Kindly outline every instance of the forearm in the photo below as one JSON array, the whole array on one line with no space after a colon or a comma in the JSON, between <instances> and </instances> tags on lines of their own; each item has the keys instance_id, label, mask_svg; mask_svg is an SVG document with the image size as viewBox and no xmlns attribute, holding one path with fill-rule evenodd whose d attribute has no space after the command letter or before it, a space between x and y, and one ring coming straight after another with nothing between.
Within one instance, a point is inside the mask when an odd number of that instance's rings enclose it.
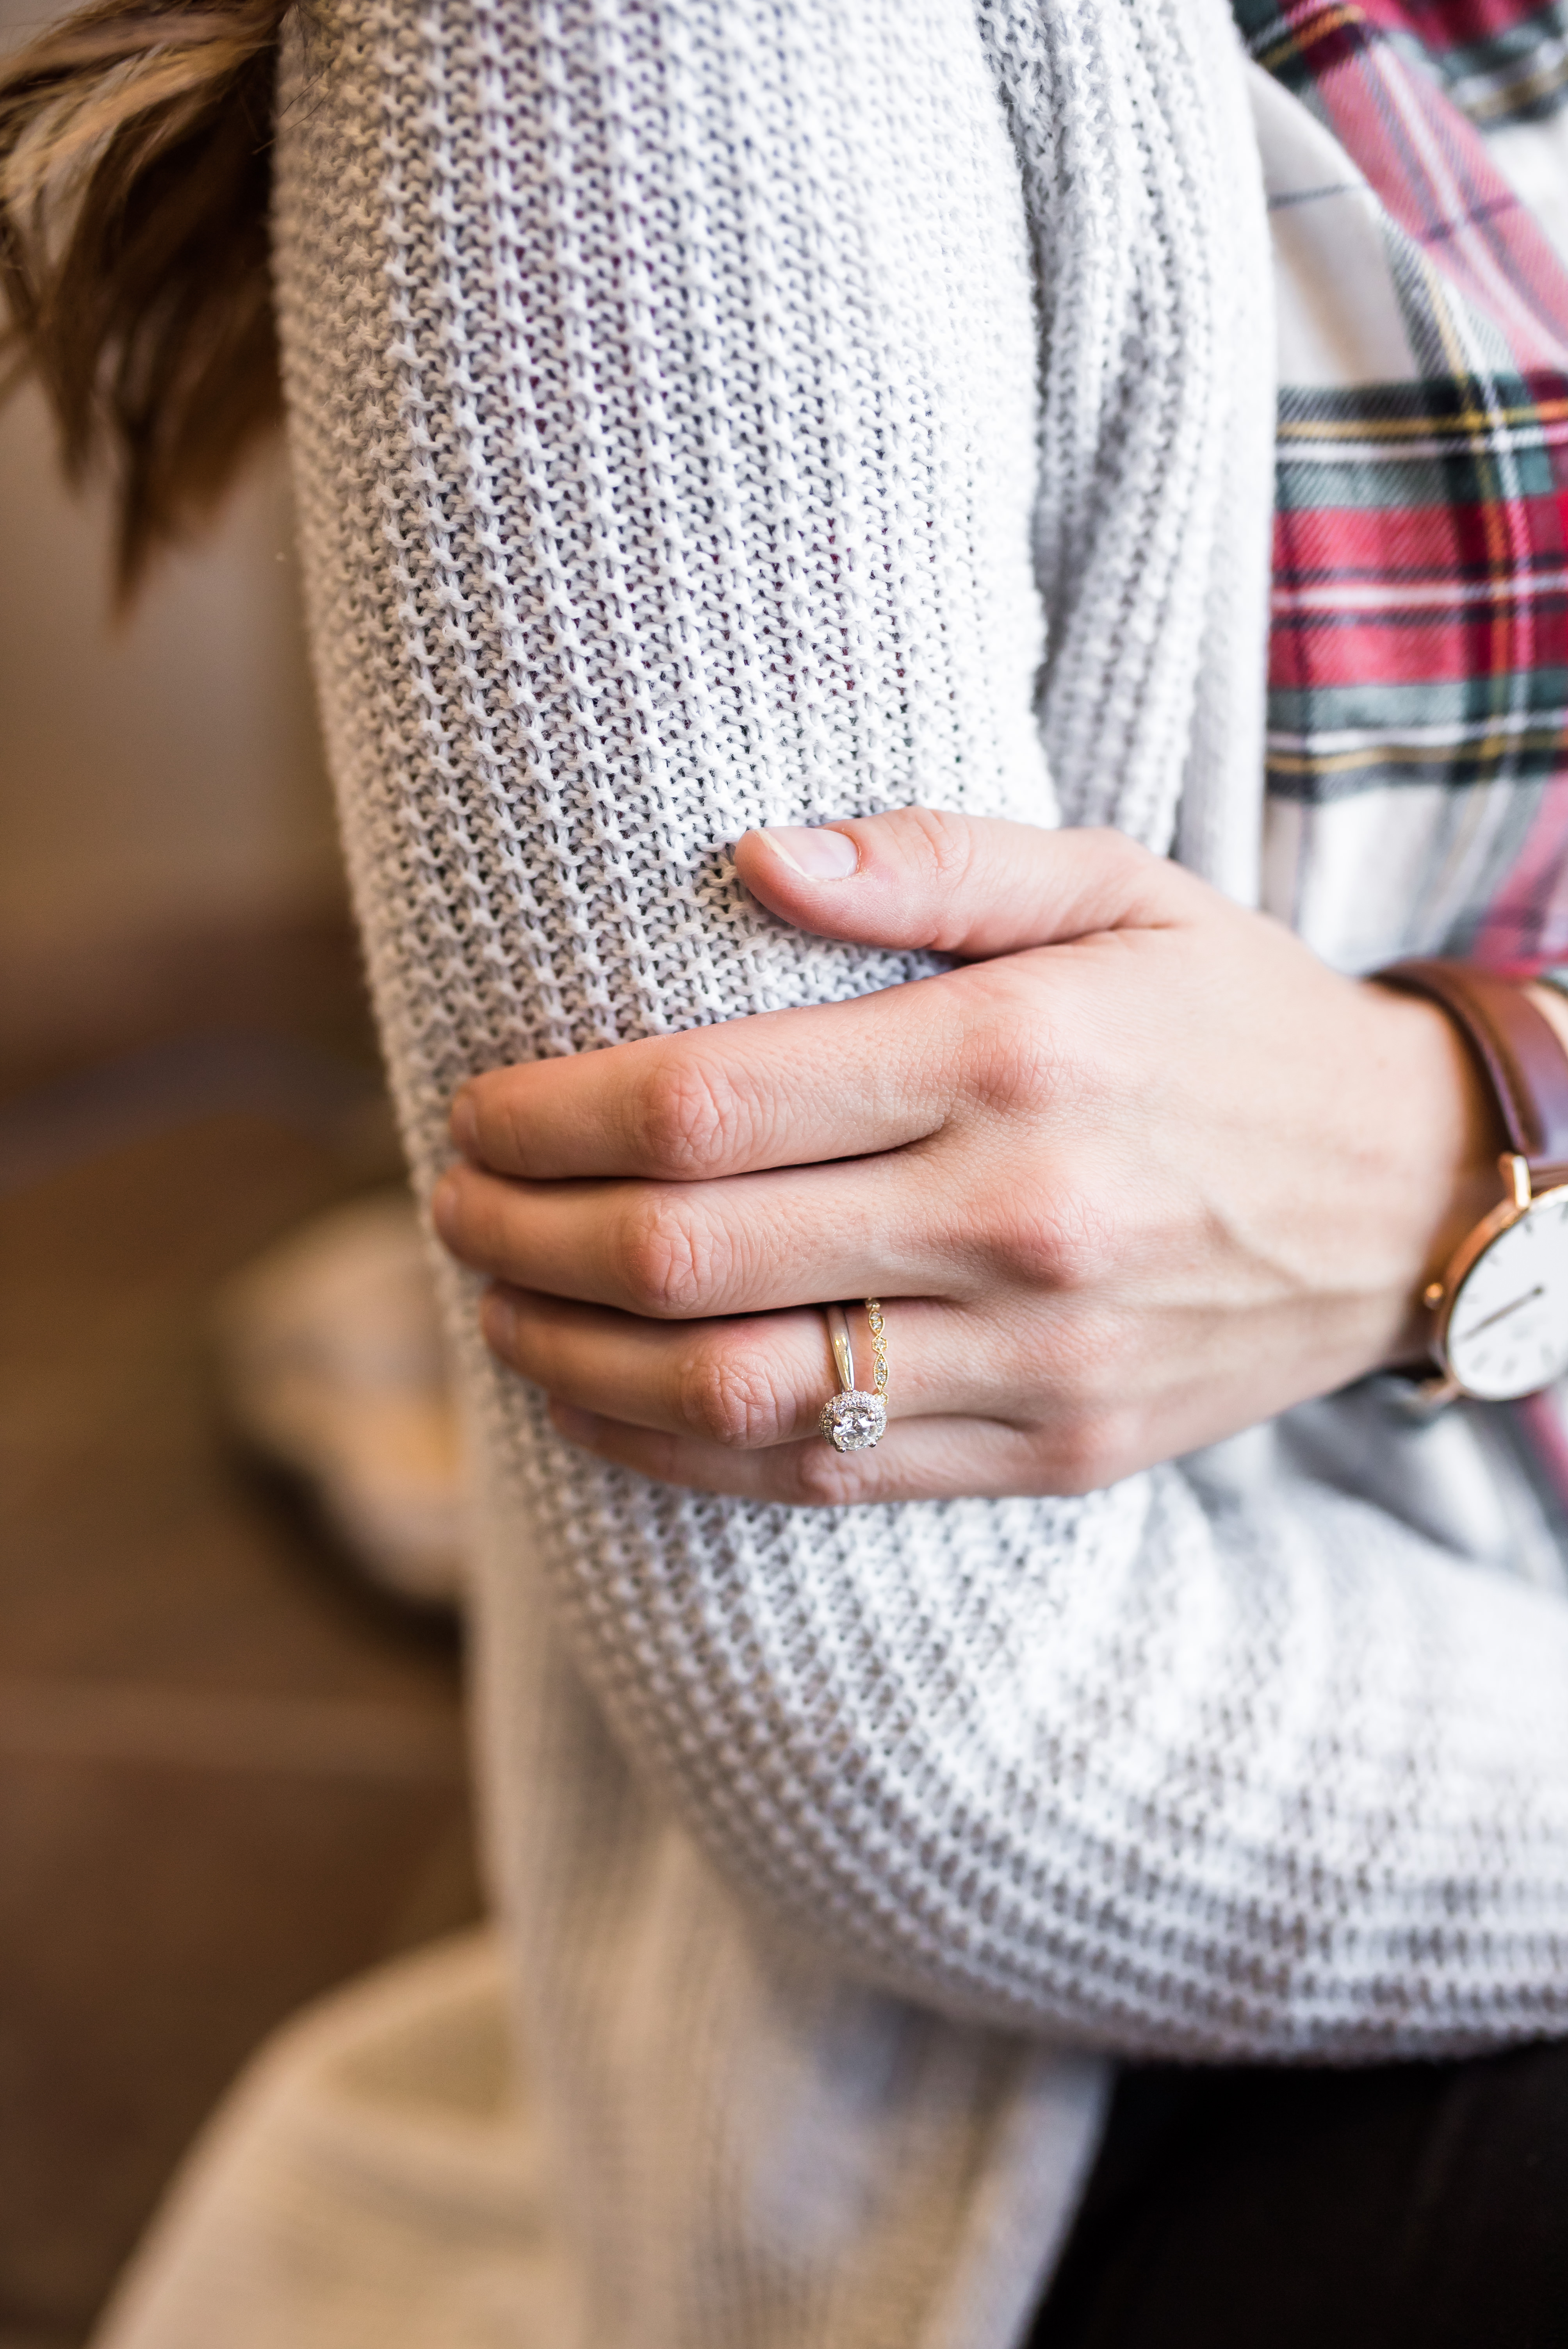
<instances>
[{"instance_id":1,"label":"forearm","mask_svg":"<svg viewBox=\"0 0 1568 2349\"><path fill-rule=\"evenodd\" d=\"M876 1512L813 1516L809 1545L783 1558L766 1525L735 1515L723 1550L697 1563L703 1502L668 1495L660 1558L634 1573L576 1581L567 1603L616 1725L736 1880L860 1971L952 2013L1151 2055L1373 2058L1498 2044L1562 2027L1568 2001L1568 1621L1558 1603L1462 1568L1376 1509L1266 1473L1244 1497L1222 1500L1170 1469L1087 1501L902 1512L891 1544Z\"/></svg>"}]
</instances>

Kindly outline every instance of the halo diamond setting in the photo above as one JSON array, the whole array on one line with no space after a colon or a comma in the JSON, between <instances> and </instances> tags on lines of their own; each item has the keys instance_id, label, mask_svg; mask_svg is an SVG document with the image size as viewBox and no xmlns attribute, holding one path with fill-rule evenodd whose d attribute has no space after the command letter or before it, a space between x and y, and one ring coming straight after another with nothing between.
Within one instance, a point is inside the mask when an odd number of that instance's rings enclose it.
<instances>
[{"instance_id":1,"label":"halo diamond setting","mask_svg":"<svg viewBox=\"0 0 1568 2349\"><path fill-rule=\"evenodd\" d=\"M821 1431L840 1452L851 1452L873 1447L886 1429L888 1410L882 1395L851 1388L834 1395L823 1407L820 1420Z\"/></svg>"}]
</instances>

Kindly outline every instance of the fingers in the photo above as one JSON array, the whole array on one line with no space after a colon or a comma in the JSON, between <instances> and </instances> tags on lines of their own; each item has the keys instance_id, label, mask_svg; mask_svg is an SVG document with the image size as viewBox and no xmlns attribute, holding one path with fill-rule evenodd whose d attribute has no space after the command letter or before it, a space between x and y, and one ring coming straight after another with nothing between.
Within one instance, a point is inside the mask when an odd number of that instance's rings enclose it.
<instances>
[{"instance_id":1,"label":"fingers","mask_svg":"<svg viewBox=\"0 0 1568 2349\"><path fill-rule=\"evenodd\" d=\"M510 1289L490 1292L480 1311L484 1338L500 1358L561 1403L649 1431L734 1449L763 1449L819 1436L821 1406L839 1388L824 1315L817 1308L769 1315L666 1325ZM997 1387L996 1349L975 1318L931 1299L901 1298L887 1307L892 1357L888 1404L892 1419L976 1413L1004 1416L1009 1397ZM852 1305L850 1311L860 1384L872 1384L872 1353L863 1314Z\"/></svg>"},{"instance_id":2,"label":"fingers","mask_svg":"<svg viewBox=\"0 0 1568 2349\"><path fill-rule=\"evenodd\" d=\"M962 1055L965 1008L935 981L837 1005L769 1014L586 1054L505 1068L469 1081L455 1100L451 1120L452 1140L467 1158L493 1171L534 1180L624 1176L680 1182L895 1149L940 1129L950 1106Z\"/></svg>"},{"instance_id":3,"label":"fingers","mask_svg":"<svg viewBox=\"0 0 1568 2349\"><path fill-rule=\"evenodd\" d=\"M655 1325L622 1314L512 1291L491 1293L481 1309L485 1338L500 1358L548 1393L552 1419L569 1440L647 1476L699 1489L816 1506L852 1501L981 1495L1086 1493L1144 1464L1138 1416L1085 1401L1082 1351L1067 1329L1037 1330L1018 1341L985 1309L955 1309L928 1298L898 1297L886 1306L890 1350L889 1428L872 1452L839 1454L820 1431L821 1404L839 1389L823 1315L819 1309L684 1325ZM871 1360L862 1315L851 1309L860 1380L870 1385Z\"/></svg>"},{"instance_id":4,"label":"fingers","mask_svg":"<svg viewBox=\"0 0 1568 2349\"><path fill-rule=\"evenodd\" d=\"M984 1090L988 1055L1007 1044L990 1030L997 1008L958 973L841 1004L772 1014L486 1073L463 1087L452 1107L451 1136L464 1156L496 1172L538 1181L619 1176L684 1182L895 1149L936 1133L975 1087ZM1220 903L1204 885L1110 831L1058 831L913 809L824 828L748 833L736 851L745 884L775 912L818 934L983 959L1128 926L1170 926ZM798 859L821 856L833 843L854 867L837 879L801 870ZM1043 1009L1037 970L1035 1023Z\"/></svg>"},{"instance_id":5,"label":"fingers","mask_svg":"<svg viewBox=\"0 0 1568 2349\"><path fill-rule=\"evenodd\" d=\"M748 889L774 913L813 934L900 948L930 948L965 958L991 957L1118 928L1163 926L1192 917L1212 892L1114 831L1040 827L912 807L820 828L786 827L747 833L736 848L736 867Z\"/></svg>"},{"instance_id":6,"label":"fingers","mask_svg":"<svg viewBox=\"0 0 1568 2349\"><path fill-rule=\"evenodd\" d=\"M597 1456L655 1480L697 1490L805 1507L970 1496L995 1497L1054 1490L1027 1433L980 1419L915 1419L892 1425L874 1449L841 1454L822 1437L752 1453L636 1428L561 1404L552 1406L552 1417L563 1437Z\"/></svg>"},{"instance_id":7,"label":"fingers","mask_svg":"<svg viewBox=\"0 0 1568 2349\"><path fill-rule=\"evenodd\" d=\"M903 1291L948 1295L964 1285L968 1237L961 1231L946 1243L954 1212L917 1154L893 1154L843 1166L806 1166L703 1184L516 1183L460 1164L443 1176L432 1198L432 1217L446 1246L469 1268L516 1287L615 1309L660 1321L772 1310L828 1298Z\"/></svg>"}]
</instances>

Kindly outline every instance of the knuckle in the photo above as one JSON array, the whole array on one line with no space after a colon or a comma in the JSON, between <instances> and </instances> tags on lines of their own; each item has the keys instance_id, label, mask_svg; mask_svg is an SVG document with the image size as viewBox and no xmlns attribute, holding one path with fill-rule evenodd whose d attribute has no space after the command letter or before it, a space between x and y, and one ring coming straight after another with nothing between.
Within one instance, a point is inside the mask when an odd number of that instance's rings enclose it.
<instances>
[{"instance_id":1,"label":"knuckle","mask_svg":"<svg viewBox=\"0 0 1568 2349\"><path fill-rule=\"evenodd\" d=\"M620 1283L632 1310L649 1319L684 1319L698 1314L711 1289L714 1249L711 1236L688 1204L671 1195L655 1193L634 1203L624 1213L615 1257Z\"/></svg>"},{"instance_id":2,"label":"knuckle","mask_svg":"<svg viewBox=\"0 0 1568 2349\"><path fill-rule=\"evenodd\" d=\"M693 1050L673 1046L652 1055L634 1098L633 1111L639 1153L651 1174L675 1180L701 1178L728 1164L744 1135L747 1120L743 1099L718 1061Z\"/></svg>"},{"instance_id":3,"label":"knuckle","mask_svg":"<svg viewBox=\"0 0 1568 2349\"><path fill-rule=\"evenodd\" d=\"M961 1091L975 1107L1029 1121L1088 1106L1103 1083L1097 1053L1089 1040L1096 1027L1071 965L1057 967L1048 986L1042 984L1038 958L1005 957L967 967L944 982L959 1009L953 1040L958 1057Z\"/></svg>"},{"instance_id":4,"label":"knuckle","mask_svg":"<svg viewBox=\"0 0 1568 2349\"><path fill-rule=\"evenodd\" d=\"M945 890L961 886L970 873L975 855L975 835L966 817L954 811L913 806L905 812L909 828L906 841L914 858L924 867L927 879Z\"/></svg>"},{"instance_id":5,"label":"knuckle","mask_svg":"<svg viewBox=\"0 0 1568 2349\"><path fill-rule=\"evenodd\" d=\"M1048 1102L1059 1107L1065 1096L1078 1089L1073 1061L1061 1046L1040 1003L1020 1000L1011 988L999 992L988 988L982 1037L971 1061L970 1088L976 1106L1004 1116L1035 1116Z\"/></svg>"},{"instance_id":6,"label":"knuckle","mask_svg":"<svg viewBox=\"0 0 1568 2349\"><path fill-rule=\"evenodd\" d=\"M1036 1195L1012 1202L994 1235L993 1250L1005 1274L1053 1291L1083 1295L1106 1284L1115 1269L1118 1255L1116 1220L1107 1206L1086 1186L1067 1182L1057 1185L1043 1185Z\"/></svg>"},{"instance_id":7,"label":"knuckle","mask_svg":"<svg viewBox=\"0 0 1568 2349\"><path fill-rule=\"evenodd\" d=\"M696 1346L682 1368L677 1383L677 1410L684 1423L706 1439L731 1449L758 1449L779 1444L794 1410L769 1365L758 1353L720 1337Z\"/></svg>"}]
</instances>

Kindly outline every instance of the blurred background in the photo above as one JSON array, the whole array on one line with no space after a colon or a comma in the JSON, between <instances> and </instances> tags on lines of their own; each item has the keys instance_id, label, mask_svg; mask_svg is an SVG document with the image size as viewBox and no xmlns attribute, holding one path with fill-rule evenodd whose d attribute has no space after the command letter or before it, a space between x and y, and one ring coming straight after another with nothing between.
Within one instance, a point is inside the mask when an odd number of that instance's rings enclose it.
<instances>
[{"instance_id":1,"label":"blurred background","mask_svg":"<svg viewBox=\"0 0 1568 2349\"><path fill-rule=\"evenodd\" d=\"M40 405L22 394L0 414L0 2349L67 2349L79 2342L190 2136L261 2036L301 2002L368 1964L469 1920L478 1909L459 1718L460 1634L452 1567L461 1496L434 1335L347 916L304 655L282 451L257 464L213 537L160 566L129 624L109 620L105 510L62 490ZM0 42L40 21L39 0L0 0Z\"/></svg>"}]
</instances>

